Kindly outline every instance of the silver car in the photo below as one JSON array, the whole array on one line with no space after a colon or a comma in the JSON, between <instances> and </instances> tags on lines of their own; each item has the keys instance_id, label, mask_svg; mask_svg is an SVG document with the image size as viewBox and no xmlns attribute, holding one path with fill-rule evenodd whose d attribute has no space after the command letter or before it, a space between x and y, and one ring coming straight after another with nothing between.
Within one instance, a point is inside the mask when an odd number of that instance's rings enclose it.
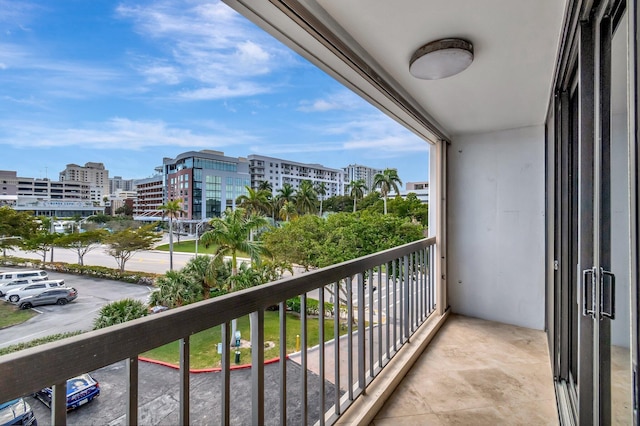
<instances>
[{"instance_id":1,"label":"silver car","mask_svg":"<svg viewBox=\"0 0 640 426\"><path fill-rule=\"evenodd\" d=\"M6 299L13 303L16 303L24 297L39 294L43 292L52 288L63 287L64 285L64 280L60 279L61 280L50 280L33 283L25 286L7 291L5 295Z\"/></svg>"},{"instance_id":2,"label":"silver car","mask_svg":"<svg viewBox=\"0 0 640 426\"><path fill-rule=\"evenodd\" d=\"M47 290L40 294L26 297L21 300L18 305L20 309L29 309L35 306L55 304L64 305L76 299L78 295L77 290L71 287L60 287L53 289Z\"/></svg>"}]
</instances>

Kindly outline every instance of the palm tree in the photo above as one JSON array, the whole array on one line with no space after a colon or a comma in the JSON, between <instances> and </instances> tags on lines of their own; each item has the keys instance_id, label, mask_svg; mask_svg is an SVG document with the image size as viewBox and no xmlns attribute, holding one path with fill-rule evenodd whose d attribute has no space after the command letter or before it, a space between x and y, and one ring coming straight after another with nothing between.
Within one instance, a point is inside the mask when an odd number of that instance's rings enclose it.
<instances>
[{"instance_id":1,"label":"palm tree","mask_svg":"<svg viewBox=\"0 0 640 426\"><path fill-rule=\"evenodd\" d=\"M278 207L282 207L285 202L294 203L295 201L295 191L292 185L286 182L277 192Z\"/></svg>"},{"instance_id":2,"label":"palm tree","mask_svg":"<svg viewBox=\"0 0 640 426\"><path fill-rule=\"evenodd\" d=\"M353 199L353 212L356 213L356 203L358 198L363 198L365 190L367 189L366 183L360 179L361 180L351 181L348 186L350 190L350 195Z\"/></svg>"},{"instance_id":3,"label":"palm tree","mask_svg":"<svg viewBox=\"0 0 640 426\"><path fill-rule=\"evenodd\" d=\"M178 199L174 200L169 200L166 204L159 206L159 210L163 211L163 217L167 216L169 220L169 242L170 262L170 266L169 270L172 271L173 269L173 219L181 216L185 211L183 210L181 205L183 201L182 199Z\"/></svg>"},{"instance_id":4,"label":"palm tree","mask_svg":"<svg viewBox=\"0 0 640 426\"><path fill-rule=\"evenodd\" d=\"M310 180L305 180L300 183L300 185L296 194L296 202L297 206L301 213L308 214L314 212L316 208L317 197L317 193L316 193L312 183Z\"/></svg>"},{"instance_id":5,"label":"palm tree","mask_svg":"<svg viewBox=\"0 0 640 426\"><path fill-rule=\"evenodd\" d=\"M293 202L285 201L280 209L279 214L280 218L288 222L291 218L297 216L297 210L294 203Z\"/></svg>"},{"instance_id":6,"label":"palm tree","mask_svg":"<svg viewBox=\"0 0 640 426\"><path fill-rule=\"evenodd\" d=\"M238 206L245 209L248 214L259 214L266 213L268 209L268 204L270 192L261 189L255 190L246 185L247 195L241 195L235 200Z\"/></svg>"},{"instance_id":7,"label":"palm tree","mask_svg":"<svg viewBox=\"0 0 640 426\"><path fill-rule=\"evenodd\" d=\"M400 193L398 185L402 185L402 182L399 177L396 169L387 168L381 173L376 174L374 177L373 188L379 188L384 202L384 214L387 215L387 196L389 192L393 189L396 194Z\"/></svg>"},{"instance_id":8,"label":"palm tree","mask_svg":"<svg viewBox=\"0 0 640 426\"><path fill-rule=\"evenodd\" d=\"M268 191L271 195L273 190L272 184L268 181L261 181L258 185L258 190Z\"/></svg>"},{"instance_id":9,"label":"palm tree","mask_svg":"<svg viewBox=\"0 0 640 426\"><path fill-rule=\"evenodd\" d=\"M216 256L231 256L232 276L236 276L238 272L237 257L238 250L244 252L250 255L251 259L256 259L265 251L261 243L249 240L250 233L267 225L267 221L264 217L253 215L247 215L245 210L240 207L235 210L227 209L222 218L214 218L209 222L212 229L204 233L201 238L201 242L206 246L213 244L218 246L216 252ZM237 325L236 318L232 322L232 343L234 338ZM235 290L232 279L231 291Z\"/></svg>"},{"instance_id":10,"label":"palm tree","mask_svg":"<svg viewBox=\"0 0 640 426\"><path fill-rule=\"evenodd\" d=\"M327 186L325 182L317 182L315 186L315 192L319 195L320 201L320 207L319 216L322 216L323 212L323 203L324 197L327 193Z\"/></svg>"}]
</instances>

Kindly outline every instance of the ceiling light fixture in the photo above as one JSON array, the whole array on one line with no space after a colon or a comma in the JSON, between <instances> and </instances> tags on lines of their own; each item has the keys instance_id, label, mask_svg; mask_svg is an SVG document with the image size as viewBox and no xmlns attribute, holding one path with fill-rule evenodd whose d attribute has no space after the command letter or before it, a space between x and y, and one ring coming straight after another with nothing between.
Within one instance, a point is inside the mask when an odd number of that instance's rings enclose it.
<instances>
[{"instance_id":1,"label":"ceiling light fixture","mask_svg":"<svg viewBox=\"0 0 640 426\"><path fill-rule=\"evenodd\" d=\"M443 79L458 74L467 68L473 62L473 45L469 42L461 39L450 38L433 41L419 48L411 57L409 69L410 73L415 77L421 79L432 80Z\"/></svg>"}]
</instances>

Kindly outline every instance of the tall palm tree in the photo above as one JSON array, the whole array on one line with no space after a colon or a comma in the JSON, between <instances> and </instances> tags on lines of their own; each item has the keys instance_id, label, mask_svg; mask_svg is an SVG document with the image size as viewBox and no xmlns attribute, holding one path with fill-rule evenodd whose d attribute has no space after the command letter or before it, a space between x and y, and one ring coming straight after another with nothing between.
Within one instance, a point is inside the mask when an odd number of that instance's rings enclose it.
<instances>
[{"instance_id":1,"label":"tall palm tree","mask_svg":"<svg viewBox=\"0 0 640 426\"><path fill-rule=\"evenodd\" d=\"M281 219L286 221L288 222L289 220L297 215L297 210L294 203L293 202L285 201L279 211L279 215Z\"/></svg>"},{"instance_id":2,"label":"tall palm tree","mask_svg":"<svg viewBox=\"0 0 640 426\"><path fill-rule=\"evenodd\" d=\"M238 272L237 257L238 250L249 254L252 259L256 259L265 251L261 243L249 240L250 233L267 225L267 221L264 217L253 215L247 215L245 210L239 207L235 210L227 209L222 218L214 218L209 222L212 229L204 233L201 238L201 242L206 246L213 244L218 246L216 252L216 256L231 256L232 276L236 276ZM232 322L232 343L234 338L237 325L235 318ZM232 280L231 292L235 290Z\"/></svg>"},{"instance_id":3,"label":"tall palm tree","mask_svg":"<svg viewBox=\"0 0 640 426\"><path fill-rule=\"evenodd\" d=\"M269 192L260 189L256 190L246 186L247 194L238 196L236 202L238 206L245 209L248 214L262 214L267 212L268 206Z\"/></svg>"},{"instance_id":4,"label":"tall palm tree","mask_svg":"<svg viewBox=\"0 0 640 426\"><path fill-rule=\"evenodd\" d=\"M258 190L262 190L267 191L271 194L272 194L273 190L272 184L268 181L260 181L257 188Z\"/></svg>"},{"instance_id":5,"label":"tall palm tree","mask_svg":"<svg viewBox=\"0 0 640 426\"><path fill-rule=\"evenodd\" d=\"M173 269L173 219L180 217L185 212L182 208L183 199L178 199L174 200L169 200L166 204L159 206L159 210L163 211L163 217L168 217L169 221L169 242L170 264L170 271L174 270Z\"/></svg>"},{"instance_id":6,"label":"tall palm tree","mask_svg":"<svg viewBox=\"0 0 640 426\"><path fill-rule=\"evenodd\" d=\"M376 174L374 177L373 188L380 188L380 192L383 198L384 206L384 214L387 215L387 196L389 192L393 189L396 194L400 193L398 185L402 185L402 182L399 177L396 169L387 168L381 173Z\"/></svg>"},{"instance_id":7,"label":"tall palm tree","mask_svg":"<svg viewBox=\"0 0 640 426\"><path fill-rule=\"evenodd\" d=\"M318 194L320 201L320 205L319 216L322 216L323 212L323 203L324 197L327 193L327 186L325 182L316 182L315 188L315 192Z\"/></svg>"},{"instance_id":8,"label":"tall palm tree","mask_svg":"<svg viewBox=\"0 0 640 426\"><path fill-rule=\"evenodd\" d=\"M289 203L295 202L295 190L292 185L288 183L284 183L282 187L277 190L277 199L279 203L278 206L281 207L286 202L291 202Z\"/></svg>"},{"instance_id":9,"label":"tall palm tree","mask_svg":"<svg viewBox=\"0 0 640 426\"><path fill-rule=\"evenodd\" d=\"M353 212L356 213L356 205L357 199L362 199L367 188L366 183L361 178L360 180L352 181L349 183L348 187L350 191L350 195L353 199Z\"/></svg>"},{"instance_id":10,"label":"tall palm tree","mask_svg":"<svg viewBox=\"0 0 640 426\"><path fill-rule=\"evenodd\" d=\"M301 213L306 214L312 213L316 210L317 194L310 180L305 180L300 183L297 193L296 191L296 203L297 207Z\"/></svg>"}]
</instances>

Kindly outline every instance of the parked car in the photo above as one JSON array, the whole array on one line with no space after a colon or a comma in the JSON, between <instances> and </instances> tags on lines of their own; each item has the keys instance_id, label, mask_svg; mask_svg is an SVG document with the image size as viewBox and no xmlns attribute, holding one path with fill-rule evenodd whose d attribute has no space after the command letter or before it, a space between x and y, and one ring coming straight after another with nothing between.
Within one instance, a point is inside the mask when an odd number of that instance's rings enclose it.
<instances>
[{"instance_id":1,"label":"parked car","mask_svg":"<svg viewBox=\"0 0 640 426\"><path fill-rule=\"evenodd\" d=\"M37 426L37 421L30 405L25 400L20 398L8 402L0 403L0 426L18 425L29 426Z\"/></svg>"},{"instance_id":2,"label":"parked car","mask_svg":"<svg viewBox=\"0 0 640 426\"><path fill-rule=\"evenodd\" d=\"M4 297L5 293L11 290L18 288L23 287L30 284L47 280L49 278L41 277L28 277L24 278L16 279L0 284L0 297Z\"/></svg>"},{"instance_id":3,"label":"parked car","mask_svg":"<svg viewBox=\"0 0 640 426\"><path fill-rule=\"evenodd\" d=\"M18 305L20 309L29 309L35 306L54 304L63 305L76 299L78 295L77 290L71 287L60 287L54 289L46 290L39 294L25 297L20 301Z\"/></svg>"},{"instance_id":4,"label":"parked car","mask_svg":"<svg viewBox=\"0 0 640 426\"><path fill-rule=\"evenodd\" d=\"M52 280L42 281L30 284L23 287L13 289L7 291L5 295L6 299L13 303L17 303L21 299L27 296L36 295L41 293L51 288L64 287L64 280L60 279L58 280Z\"/></svg>"},{"instance_id":5,"label":"parked car","mask_svg":"<svg viewBox=\"0 0 640 426\"><path fill-rule=\"evenodd\" d=\"M91 375L87 373L68 380L66 392L67 396L67 409L68 411L79 407L91 401L100 395L100 389L99 382L94 379ZM51 387L47 387L37 392L33 395L47 406L51 408L52 392Z\"/></svg>"},{"instance_id":6,"label":"parked car","mask_svg":"<svg viewBox=\"0 0 640 426\"><path fill-rule=\"evenodd\" d=\"M0 284L17 279L26 278L39 278L48 279L48 275L46 271L42 270L21 270L19 271L8 271L0 272Z\"/></svg>"}]
</instances>

